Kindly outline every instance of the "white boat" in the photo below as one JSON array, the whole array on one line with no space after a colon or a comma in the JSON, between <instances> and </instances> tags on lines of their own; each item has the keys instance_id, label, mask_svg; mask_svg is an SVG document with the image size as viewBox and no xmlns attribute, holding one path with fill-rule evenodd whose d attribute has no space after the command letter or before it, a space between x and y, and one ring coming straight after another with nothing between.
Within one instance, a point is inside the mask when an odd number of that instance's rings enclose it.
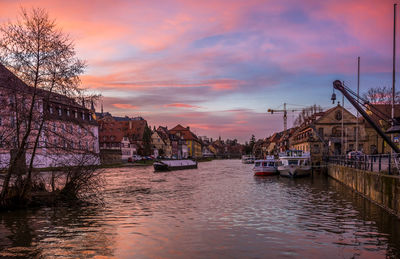
<instances>
[{"instance_id":1,"label":"white boat","mask_svg":"<svg viewBox=\"0 0 400 259\"><path fill-rule=\"evenodd\" d=\"M262 160L256 160L254 163L253 171L255 176L267 176L279 174L277 168L279 164L279 160L276 160L273 156L271 157L267 157L266 159Z\"/></svg>"},{"instance_id":2,"label":"white boat","mask_svg":"<svg viewBox=\"0 0 400 259\"><path fill-rule=\"evenodd\" d=\"M197 162L192 160L188 160L190 159L186 160L161 160L153 163L153 164L155 171L165 171L178 170L189 169L193 169L197 168Z\"/></svg>"},{"instance_id":3,"label":"white boat","mask_svg":"<svg viewBox=\"0 0 400 259\"><path fill-rule=\"evenodd\" d=\"M253 164L255 160L255 158L253 156L249 155L243 155L242 158L242 163L247 164Z\"/></svg>"},{"instance_id":4,"label":"white boat","mask_svg":"<svg viewBox=\"0 0 400 259\"><path fill-rule=\"evenodd\" d=\"M289 150L279 155L280 165L278 166L278 170L281 176L294 178L295 177L310 176L312 168L311 167L310 154L304 152L300 150Z\"/></svg>"}]
</instances>

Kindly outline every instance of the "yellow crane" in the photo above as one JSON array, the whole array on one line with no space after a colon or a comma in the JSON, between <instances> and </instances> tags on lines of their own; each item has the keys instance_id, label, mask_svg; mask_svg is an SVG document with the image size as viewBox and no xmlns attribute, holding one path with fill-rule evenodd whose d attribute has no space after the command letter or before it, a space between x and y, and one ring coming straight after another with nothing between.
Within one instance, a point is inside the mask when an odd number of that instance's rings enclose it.
<instances>
[{"instance_id":1,"label":"yellow crane","mask_svg":"<svg viewBox=\"0 0 400 259\"><path fill-rule=\"evenodd\" d=\"M283 110L275 109L268 109L268 112L272 113L270 114L279 113L283 113L284 130L286 131L287 129L287 113L290 112L300 112L303 110L301 109L287 109L286 105L288 104L284 103L283 106L284 106Z\"/></svg>"}]
</instances>

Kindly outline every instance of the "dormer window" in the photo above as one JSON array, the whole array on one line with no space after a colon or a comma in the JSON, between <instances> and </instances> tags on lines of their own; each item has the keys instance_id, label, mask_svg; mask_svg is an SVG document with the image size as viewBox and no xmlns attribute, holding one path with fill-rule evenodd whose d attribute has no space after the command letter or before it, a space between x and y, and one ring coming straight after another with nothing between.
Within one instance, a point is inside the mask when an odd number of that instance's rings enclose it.
<instances>
[{"instance_id":1,"label":"dormer window","mask_svg":"<svg viewBox=\"0 0 400 259\"><path fill-rule=\"evenodd\" d=\"M77 118L78 118L78 114L77 111L74 111L74 117Z\"/></svg>"},{"instance_id":2,"label":"dormer window","mask_svg":"<svg viewBox=\"0 0 400 259\"><path fill-rule=\"evenodd\" d=\"M70 116L70 112L68 108L66 112L67 116Z\"/></svg>"},{"instance_id":3,"label":"dormer window","mask_svg":"<svg viewBox=\"0 0 400 259\"><path fill-rule=\"evenodd\" d=\"M62 116L62 110L59 106L58 111L58 115L61 116Z\"/></svg>"},{"instance_id":4,"label":"dormer window","mask_svg":"<svg viewBox=\"0 0 400 259\"><path fill-rule=\"evenodd\" d=\"M53 114L53 107L51 106L49 106L49 110L50 114Z\"/></svg>"},{"instance_id":5,"label":"dormer window","mask_svg":"<svg viewBox=\"0 0 400 259\"><path fill-rule=\"evenodd\" d=\"M85 115L86 114L82 113L82 120L85 120Z\"/></svg>"}]
</instances>

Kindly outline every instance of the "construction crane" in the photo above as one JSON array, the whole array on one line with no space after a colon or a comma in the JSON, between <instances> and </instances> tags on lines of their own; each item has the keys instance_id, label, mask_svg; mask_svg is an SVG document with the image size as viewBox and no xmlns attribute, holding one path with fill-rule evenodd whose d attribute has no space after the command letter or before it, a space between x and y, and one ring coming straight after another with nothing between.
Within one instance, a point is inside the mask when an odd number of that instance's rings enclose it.
<instances>
[{"instance_id":1,"label":"construction crane","mask_svg":"<svg viewBox=\"0 0 400 259\"><path fill-rule=\"evenodd\" d=\"M286 104L285 102L283 110L273 109L268 109L268 112L272 113L270 114L279 113L283 113L284 130L285 132L287 129L287 113L290 112L300 112L303 110L301 109L287 109Z\"/></svg>"}]
</instances>

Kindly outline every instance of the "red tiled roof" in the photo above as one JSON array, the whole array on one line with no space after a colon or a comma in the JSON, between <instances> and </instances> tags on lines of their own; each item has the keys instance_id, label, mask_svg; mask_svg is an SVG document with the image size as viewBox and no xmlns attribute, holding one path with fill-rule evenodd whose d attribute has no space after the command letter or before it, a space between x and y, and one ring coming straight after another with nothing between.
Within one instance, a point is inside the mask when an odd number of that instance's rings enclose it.
<instances>
[{"instance_id":1,"label":"red tiled roof","mask_svg":"<svg viewBox=\"0 0 400 259\"><path fill-rule=\"evenodd\" d=\"M175 134L179 132L184 140L194 140L198 142L200 142L199 141L196 135L189 130L188 128L184 128L182 125L178 124L178 125L171 129L170 132L171 134Z\"/></svg>"}]
</instances>

